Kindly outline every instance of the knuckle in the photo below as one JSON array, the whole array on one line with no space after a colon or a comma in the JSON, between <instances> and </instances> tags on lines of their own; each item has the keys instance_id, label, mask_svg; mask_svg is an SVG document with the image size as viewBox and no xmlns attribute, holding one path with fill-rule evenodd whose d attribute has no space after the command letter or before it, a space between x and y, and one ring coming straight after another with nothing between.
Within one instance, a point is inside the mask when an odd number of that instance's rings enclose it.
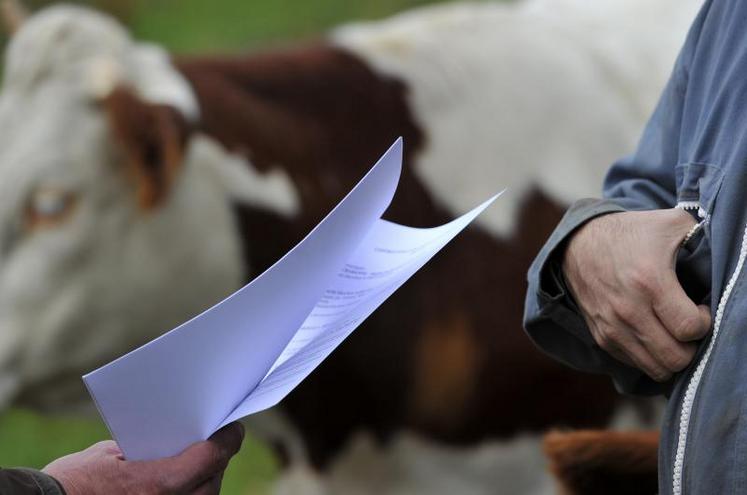
<instances>
[{"instance_id":1,"label":"knuckle","mask_svg":"<svg viewBox=\"0 0 747 495\"><path fill-rule=\"evenodd\" d=\"M656 278L654 274L656 272L645 265L640 265L631 270L628 274L628 283L630 287L637 291L647 293L653 292L656 285Z\"/></svg>"},{"instance_id":2,"label":"knuckle","mask_svg":"<svg viewBox=\"0 0 747 495\"><path fill-rule=\"evenodd\" d=\"M206 443L205 461L207 466L216 471L222 470L227 466L228 462L227 456L224 450L220 447L211 442Z\"/></svg>"},{"instance_id":3,"label":"knuckle","mask_svg":"<svg viewBox=\"0 0 747 495\"><path fill-rule=\"evenodd\" d=\"M700 332L700 321L698 315L688 315L684 317L675 331L678 336L682 338L694 338L699 336Z\"/></svg>"},{"instance_id":4,"label":"knuckle","mask_svg":"<svg viewBox=\"0 0 747 495\"><path fill-rule=\"evenodd\" d=\"M686 368L690 361L689 356L682 354L668 354L664 359L665 364L668 370L675 372L679 372Z\"/></svg>"},{"instance_id":5,"label":"knuckle","mask_svg":"<svg viewBox=\"0 0 747 495\"><path fill-rule=\"evenodd\" d=\"M656 368L649 371L648 374L654 381L659 382L665 382L671 378L671 373L663 369Z\"/></svg>"},{"instance_id":6,"label":"knuckle","mask_svg":"<svg viewBox=\"0 0 747 495\"><path fill-rule=\"evenodd\" d=\"M594 336L596 341L600 348L606 351L610 351L613 348L612 341L609 336L606 332L599 332Z\"/></svg>"},{"instance_id":7,"label":"knuckle","mask_svg":"<svg viewBox=\"0 0 747 495\"><path fill-rule=\"evenodd\" d=\"M629 302L625 301L621 301L616 305L614 309L615 315L618 319L626 323L631 324L635 324L639 320L640 316L640 312L634 305Z\"/></svg>"},{"instance_id":8,"label":"knuckle","mask_svg":"<svg viewBox=\"0 0 747 495\"><path fill-rule=\"evenodd\" d=\"M619 327L615 326L609 326L604 330L604 335L609 345L614 345L620 342L622 338L623 331Z\"/></svg>"},{"instance_id":9,"label":"knuckle","mask_svg":"<svg viewBox=\"0 0 747 495\"><path fill-rule=\"evenodd\" d=\"M111 450L116 447L116 443L110 440L106 440L104 441L100 441L94 444L86 450L106 452Z\"/></svg>"},{"instance_id":10,"label":"knuckle","mask_svg":"<svg viewBox=\"0 0 747 495\"><path fill-rule=\"evenodd\" d=\"M106 454L111 455L120 455L121 451L117 443L111 440L99 442L95 445L97 449L99 449Z\"/></svg>"},{"instance_id":11,"label":"knuckle","mask_svg":"<svg viewBox=\"0 0 747 495\"><path fill-rule=\"evenodd\" d=\"M656 381L663 382L668 380L674 375L671 371L662 366L657 362L655 365L656 369L655 374L656 378L655 379Z\"/></svg>"}]
</instances>

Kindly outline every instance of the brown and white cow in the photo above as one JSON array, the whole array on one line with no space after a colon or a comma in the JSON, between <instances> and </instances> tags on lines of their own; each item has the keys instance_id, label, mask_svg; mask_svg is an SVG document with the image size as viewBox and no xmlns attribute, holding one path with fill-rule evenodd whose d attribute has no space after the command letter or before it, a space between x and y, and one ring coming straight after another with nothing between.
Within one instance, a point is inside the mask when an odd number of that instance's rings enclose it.
<instances>
[{"instance_id":1,"label":"brown and white cow","mask_svg":"<svg viewBox=\"0 0 747 495\"><path fill-rule=\"evenodd\" d=\"M240 56L172 59L157 46L133 41L122 27L105 15L71 5L48 8L23 22L8 47L0 106L0 405L18 401L49 409L71 404L82 396L79 375L167 330L222 298L273 263L330 209L398 135L405 136L406 164L399 191L385 218L409 225L429 226L445 222L499 188L510 186L510 194L386 303L280 406L300 437L314 467L325 467L359 430L380 441L409 430L432 441L464 446L544 430L551 426L596 427L608 424L620 401L605 378L577 374L536 352L521 331L525 271L568 200L597 191L607 163L632 147L666 77L698 0L528 0L510 4L454 4L417 10L381 22L341 27L324 39L291 49ZM525 462L529 478L537 476L535 465ZM530 454L541 460L536 436Z\"/></svg>"}]
</instances>

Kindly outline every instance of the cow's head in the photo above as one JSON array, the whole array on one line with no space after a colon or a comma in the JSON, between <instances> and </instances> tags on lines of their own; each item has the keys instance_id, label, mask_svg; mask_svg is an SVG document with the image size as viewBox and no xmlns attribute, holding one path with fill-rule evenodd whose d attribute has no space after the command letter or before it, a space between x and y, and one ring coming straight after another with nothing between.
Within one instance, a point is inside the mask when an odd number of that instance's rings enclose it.
<instances>
[{"instance_id":1,"label":"cow's head","mask_svg":"<svg viewBox=\"0 0 747 495\"><path fill-rule=\"evenodd\" d=\"M190 123L198 112L192 90L170 63L166 54L154 46L134 43L120 25L108 17L83 8L60 6L41 11L17 26L8 47L0 103L0 406L21 390L36 387L61 395L40 397L51 405L67 394L62 386L47 386L67 373L65 384L80 382L72 377L163 332L238 287L244 273L228 197L220 192L225 182L207 165L217 152L214 145L190 137Z\"/></svg>"}]
</instances>

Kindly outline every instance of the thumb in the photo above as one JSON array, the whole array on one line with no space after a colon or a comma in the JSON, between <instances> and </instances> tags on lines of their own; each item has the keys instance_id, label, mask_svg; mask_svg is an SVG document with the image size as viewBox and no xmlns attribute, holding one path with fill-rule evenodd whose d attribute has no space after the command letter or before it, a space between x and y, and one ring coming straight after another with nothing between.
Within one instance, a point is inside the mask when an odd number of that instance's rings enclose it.
<instances>
[{"instance_id":1,"label":"thumb","mask_svg":"<svg viewBox=\"0 0 747 495\"><path fill-rule=\"evenodd\" d=\"M195 443L177 456L162 461L162 470L163 476L169 479L169 485L173 487L178 491L190 490L225 470L230 460L239 450L244 437L244 427L239 423L233 423L226 426L217 432L206 441Z\"/></svg>"},{"instance_id":2,"label":"thumb","mask_svg":"<svg viewBox=\"0 0 747 495\"><path fill-rule=\"evenodd\" d=\"M709 332L711 320L709 307L705 306L698 306L689 298L680 284L673 269L667 269L663 275L660 289L654 297L653 304L654 311L664 326L672 336L681 342L686 342L701 339Z\"/></svg>"},{"instance_id":3,"label":"thumb","mask_svg":"<svg viewBox=\"0 0 747 495\"><path fill-rule=\"evenodd\" d=\"M706 335L712 327L711 307L705 305L698 305L699 314L701 326L706 329Z\"/></svg>"}]
</instances>

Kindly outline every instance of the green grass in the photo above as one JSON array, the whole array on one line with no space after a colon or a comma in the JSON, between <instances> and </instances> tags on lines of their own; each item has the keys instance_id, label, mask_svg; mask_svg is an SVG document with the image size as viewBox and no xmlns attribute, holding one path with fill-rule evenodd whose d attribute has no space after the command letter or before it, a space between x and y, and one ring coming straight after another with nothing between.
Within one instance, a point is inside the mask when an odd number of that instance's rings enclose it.
<instances>
[{"instance_id":1,"label":"green grass","mask_svg":"<svg viewBox=\"0 0 747 495\"><path fill-rule=\"evenodd\" d=\"M84 449L92 444L110 437L102 422L92 419L88 420L79 418L47 417L26 410L14 409L0 416L0 466L6 467L21 466L41 468L56 458ZM276 464L269 451L254 439L247 437L241 451L233 460L226 473L223 484L223 495L235 495L262 494L267 492L269 485L276 473Z\"/></svg>"},{"instance_id":2,"label":"green grass","mask_svg":"<svg viewBox=\"0 0 747 495\"><path fill-rule=\"evenodd\" d=\"M225 50L242 50L260 45L314 36L337 24L354 19L370 19L383 17L407 8L433 2L426 0L376 0L362 1L328 0L303 1L295 0L252 1L218 0L211 2L203 0L140 0L130 19L133 31L138 37L157 41L174 51L183 53L206 52Z\"/></svg>"},{"instance_id":3,"label":"green grass","mask_svg":"<svg viewBox=\"0 0 747 495\"><path fill-rule=\"evenodd\" d=\"M0 416L0 465L5 467L10 466L24 466L41 468L55 458L84 448L98 441L108 439L109 435L104 425L100 422L77 419L47 418L24 410L14 409Z\"/></svg>"},{"instance_id":4,"label":"green grass","mask_svg":"<svg viewBox=\"0 0 747 495\"><path fill-rule=\"evenodd\" d=\"M77 3L93 6L113 14L129 26L136 37L157 42L176 53L200 53L224 51L241 51L264 45L314 37L336 25L353 20L378 19L414 7L445 0L253 0L69 0L68 3ZM36 10L52 2L47 0L24 0L25 4ZM5 43L4 33L0 38L0 47Z\"/></svg>"}]
</instances>

